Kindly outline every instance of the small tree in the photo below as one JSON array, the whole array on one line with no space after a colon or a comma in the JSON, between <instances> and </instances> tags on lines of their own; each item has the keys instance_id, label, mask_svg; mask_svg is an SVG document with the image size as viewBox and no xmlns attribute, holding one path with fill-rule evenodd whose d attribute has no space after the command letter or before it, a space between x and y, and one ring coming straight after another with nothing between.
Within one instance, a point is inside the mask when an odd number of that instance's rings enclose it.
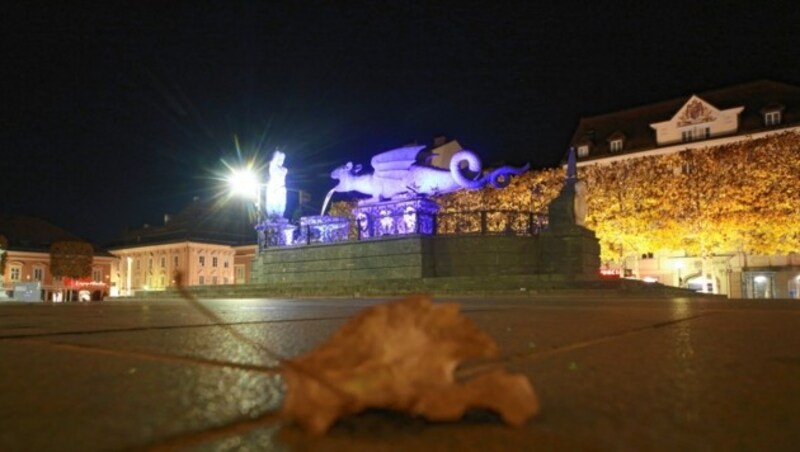
<instances>
[{"instance_id":1,"label":"small tree","mask_svg":"<svg viewBox=\"0 0 800 452\"><path fill-rule=\"evenodd\" d=\"M4 235L0 234L0 276L4 275L5 270L5 266L8 247L8 240Z\"/></svg>"},{"instance_id":2,"label":"small tree","mask_svg":"<svg viewBox=\"0 0 800 452\"><path fill-rule=\"evenodd\" d=\"M67 277L75 279L87 277L91 275L93 255L93 249L91 244L80 241L59 241L52 244L50 250L51 271L54 277Z\"/></svg>"}]
</instances>

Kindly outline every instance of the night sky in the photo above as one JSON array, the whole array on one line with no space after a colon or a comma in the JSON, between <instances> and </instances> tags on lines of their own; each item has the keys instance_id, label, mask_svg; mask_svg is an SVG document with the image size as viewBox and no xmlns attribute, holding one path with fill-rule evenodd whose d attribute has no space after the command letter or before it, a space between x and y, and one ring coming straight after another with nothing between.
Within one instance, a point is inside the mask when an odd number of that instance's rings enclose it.
<instances>
[{"instance_id":1,"label":"night sky","mask_svg":"<svg viewBox=\"0 0 800 452\"><path fill-rule=\"evenodd\" d=\"M486 165L531 163L535 167L555 166L562 157L579 118L763 78L800 85L800 14L795 2L658 2L477 2L395 1L257 2L231 0L215 2L145 1L52 2L20 1L1 10L2 54L0 93L0 213L35 215L100 244L116 239L124 228L158 223L163 214L177 212L196 196L207 198L219 195L223 161L238 163L237 142L243 159L256 153L266 159L277 146L287 153L288 188L311 190L316 209L334 183L329 171L348 160L367 165L372 154L413 142L429 144L436 135L449 136L480 155Z\"/></svg>"}]
</instances>

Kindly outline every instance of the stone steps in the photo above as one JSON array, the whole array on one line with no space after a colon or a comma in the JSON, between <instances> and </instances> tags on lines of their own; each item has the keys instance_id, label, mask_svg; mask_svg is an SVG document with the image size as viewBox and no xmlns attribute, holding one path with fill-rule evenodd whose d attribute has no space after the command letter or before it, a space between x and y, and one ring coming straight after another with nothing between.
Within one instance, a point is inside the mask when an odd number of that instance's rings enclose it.
<instances>
[{"instance_id":1,"label":"stone steps","mask_svg":"<svg viewBox=\"0 0 800 452\"><path fill-rule=\"evenodd\" d=\"M570 280L560 275L511 275L486 278L467 277L392 279L351 282L286 283L239 285L197 286L186 288L190 293L199 298L264 298L287 297L363 297L404 295L423 293L442 296L454 295L465 296L478 296L482 295L532 297L543 295L547 296L611 298L642 297L666 298L685 297L723 297L698 293L685 289L624 279L602 280ZM176 298L181 296L176 289L163 291L137 292L136 298Z\"/></svg>"}]
</instances>

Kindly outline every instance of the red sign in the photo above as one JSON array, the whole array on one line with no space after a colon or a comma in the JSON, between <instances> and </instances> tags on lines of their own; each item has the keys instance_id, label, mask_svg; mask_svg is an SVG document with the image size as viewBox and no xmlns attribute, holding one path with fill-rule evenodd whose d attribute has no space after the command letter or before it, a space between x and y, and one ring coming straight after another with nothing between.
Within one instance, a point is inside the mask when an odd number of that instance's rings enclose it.
<instances>
[{"instance_id":1,"label":"red sign","mask_svg":"<svg viewBox=\"0 0 800 452\"><path fill-rule=\"evenodd\" d=\"M107 287L105 283L93 281L91 277L87 277L76 279L64 277L64 286L72 288L81 288L96 289L101 290Z\"/></svg>"}]
</instances>

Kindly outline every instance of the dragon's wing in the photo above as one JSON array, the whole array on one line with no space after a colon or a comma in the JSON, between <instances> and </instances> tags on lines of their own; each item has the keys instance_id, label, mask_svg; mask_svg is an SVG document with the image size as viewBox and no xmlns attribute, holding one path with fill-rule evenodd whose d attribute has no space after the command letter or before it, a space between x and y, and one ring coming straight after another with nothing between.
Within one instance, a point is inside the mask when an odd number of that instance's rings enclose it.
<instances>
[{"instance_id":1,"label":"dragon's wing","mask_svg":"<svg viewBox=\"0 0 800 452\"><path fill-rule=\"evenodd\" d=\"M408 146L383 152L372 157L371 164L375 171L375 176L383 178L396 179L401 180L408 173L408 169L416 162L417 155L426 146Z\"/></svg>"}]
</instances>

